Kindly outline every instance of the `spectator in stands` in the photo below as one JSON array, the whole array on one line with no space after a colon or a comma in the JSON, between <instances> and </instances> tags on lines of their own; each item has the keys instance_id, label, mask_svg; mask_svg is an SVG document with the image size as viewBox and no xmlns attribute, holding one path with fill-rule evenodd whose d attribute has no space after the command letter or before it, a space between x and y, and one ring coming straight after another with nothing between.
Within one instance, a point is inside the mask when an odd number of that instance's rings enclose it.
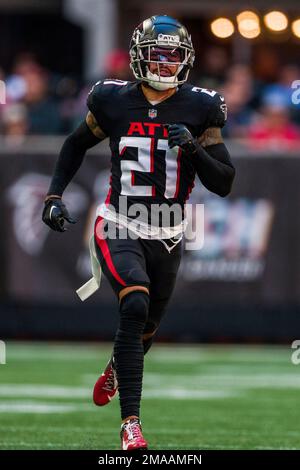
<instances>
[{"instance_id":1,"label":"spectator in stands","mask_svg":"<svg viewBox=\"0 0 300 470\"><path fill-rule=\"evenodd\" d=\"M219 89L223 81L224 83L226 70L228 69L228 56L226 51L224 47L218 46L211 46L206 48L205 49L204 57L201 59L200 75L196 76L191 74L191 81L200 87L214 89Z\"/></svg>"},{"instance_id":2,"label":"spectator in stands","mask_svg":"<svg viewBox=\"0 0 300 470\"><path fill-rule=\"evenodd\" d=\"M228 71L224 85L220 89L225 97L229 111L227 123L222 132L225 137L235 138L240 137L246 137L247 129L251 121L253 113L253 109L251 107L251 102L253 94L254 83L250 67L248 65L240 64L234 64Z\"/></svg>"},{"instance_id":3,"label":"spectator in stands","mask_svg":"<svg viewBox=\"0 0 300 470\"><path fill-rule=\"evenodd\" d=\"M261 112L254 123L250 126L248 134L248 143L251 148L257 150L270 150L273 152L280 152L288 150L300 150L300 132L299 127L292 123L290 113L290 102L286 95L273 88L264 94Z\"/></svg>"},{"instance_id":4,"label":"spectator in stands","mask_svg":"<svg viewBox=\"0 0 300 470\"><path fill-rule=\"evenodd\" d=\"M117 49L111 52L106 56L105 63L105 78L115 78L126 81L128 80L132 80L132 74L129 67L128 57L129 57L127 50Z\"/></svg>"},{"instance_id":5,"label":"spectator in stands","mask_svg":"<svg viewBox=\"0 0 300 470\"><path fill-rule=\"evenodd\" d=\"M255 75L257 79L261 84L262 87L265 84L277 82L281 68L281 64L280 57L277 51L274 47L266 46L261 45L256 51L254 58L254 62L252 68Z\"/></svg>"},{"instance_id":6,"label":"spectator in stands","mask_svg":"<svg viewBox=\"0 0 300 470\"><path fill-rule=\"evenodd\" d=\"M7 103L22 103L26 106L27 122L27 133L44 135L54 134L58 134L62 132L62 120L60 110L60 104L50 89L50 80L51 76L37 61L33 54L29 53L23 53L17 56L11 74L6 78L7 90Z\"/></svg>"},{"instance_id":7,"label":"spectator in stands","mask_svg":"<svg viewBox=\"0 0 300 470\"><path fill-rule=\"evenodd\" d=\"M37 67L36 69L28 70L24 76L26 87L26 92L24 97L24 101L27 106L29 127L29 134L59 134L62 129L62 124L59 107L58 103L48 94L48 74L44 69Z\"/></svg>"},{"instance_id":8,"label":"spectator in stands","mask_svg":"<svg viewBox=\"0 0 300 470\"><path fill-rule=\"evenodd\" d=\"M5 136L5 141L7 145L12 146L17 146L22 144L27 133L28 127L27 114L26 105L19 103L14 103L4 106L2 114L2 131Z\"/></svg>"}]
</instances>

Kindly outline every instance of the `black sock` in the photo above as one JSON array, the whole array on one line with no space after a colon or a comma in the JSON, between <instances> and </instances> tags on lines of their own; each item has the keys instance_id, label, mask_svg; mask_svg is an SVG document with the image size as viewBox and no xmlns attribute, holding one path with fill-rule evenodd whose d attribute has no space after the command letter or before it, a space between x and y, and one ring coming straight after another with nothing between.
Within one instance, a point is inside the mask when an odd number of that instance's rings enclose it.
<instances>
[{"instance_id":1,"label":"black sock","mask_svg":"<svg viewBox=\"0 0 300 470\"><path fill-rule=\"evenodd\" d=\"M143 341L144 354L145 356L151 347L153 343L154 337L154 336L151 337L145 340L143 340ZM113 365L115 369L114 363L113 361ZM113 360L113 356L112 354L112 358Z\"/></svg>"},{"instance_id":2,"label":"black sock","mask_svg":"<svg viewBox=\"0 0 300 470\"><path fill-rule=\"evenodd\" d=\"M142 385L144 361L144 351L142 339L143 332L147 319L149 304L149 295L141 291L135 291L126 295L122 300L120 306L120 324L116 334L114 346L114 363L117 375L122 419L132 415L139 416L140 412L140 404L142 389Z\"/></svg>"}]
</instances>

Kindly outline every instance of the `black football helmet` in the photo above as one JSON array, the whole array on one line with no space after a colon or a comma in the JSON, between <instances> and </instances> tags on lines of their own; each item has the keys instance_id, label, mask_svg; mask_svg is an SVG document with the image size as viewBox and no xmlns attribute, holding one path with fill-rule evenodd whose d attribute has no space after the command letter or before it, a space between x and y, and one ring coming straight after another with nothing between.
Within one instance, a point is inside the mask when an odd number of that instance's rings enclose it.
<instances>
[{"instance_id":1,"label":"black football helmet","mask_svg":"<svg viewBox=\"0 0 300 470\"><path fill-rule=\"evenodd\" d=\"M146 82L154 89L161 90L172 88L184 83L187 79L194 62L195 54L191 38L186 28L174 18L165 15L153 16L145 20L135 28L130 44L130 66L136 79ZM171 66L177 65L177 71L172 76L166 76L163 72L164 65ZM149 66L150 62L156 64L155 73L151 72Z\"/></svg>"}]
</instances>

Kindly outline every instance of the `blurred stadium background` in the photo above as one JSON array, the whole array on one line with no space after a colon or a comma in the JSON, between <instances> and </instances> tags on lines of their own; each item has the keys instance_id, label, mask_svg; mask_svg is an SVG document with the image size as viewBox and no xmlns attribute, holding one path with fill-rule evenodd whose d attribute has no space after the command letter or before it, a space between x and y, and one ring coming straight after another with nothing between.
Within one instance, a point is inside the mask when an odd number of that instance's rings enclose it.
<instances>
[{"instance_id":1,"label":"blurred stadium background","mask_svg":"<svg viewBox=\"0 0 300 470\"><path fill-rule=\"evenodd\" d=\"M5 84L7 101L0 104L1 214L0 249L0 339L7 342L7 365L0 365L0 448L118 448L117 424L119 416L116 402L105 410L94 410L89 395L94 379L105 363L118 319L117 304L105 279L99 292L83 304L74 293L90 276L88 245L96 206L108 192L109 148L105 143L89 153L82 167L65 194L70 211L80 221L64 235L51 232L41 221L43 202L53 167L64 138L86 114L86 96L93 82L105 77L132 79L129 68L128 47L133 28L143 19L154 14L169 14L181 20L191 32L196 54L195 66L189 81L204 88L214 88L223 93L228 104L229 118L223 133L237 169L237 177L230 197L223 200L196 185L191 201L205 203L205 246L200 252L185 252L172 303L158 333L157 344L146 359L144 417L157 448L299 448L297 398L300 370L291 363L291 342L299 337L300 325L300 184L300 92L299 48L300 44L300 9L298 0L270 1L242 1L154 0L150 2L135 0L0 0L0 78ZM98 420L109 420L109 435L101 434ZM163 415L160 439L153 433Z\"/></svg>"}]
</instances>

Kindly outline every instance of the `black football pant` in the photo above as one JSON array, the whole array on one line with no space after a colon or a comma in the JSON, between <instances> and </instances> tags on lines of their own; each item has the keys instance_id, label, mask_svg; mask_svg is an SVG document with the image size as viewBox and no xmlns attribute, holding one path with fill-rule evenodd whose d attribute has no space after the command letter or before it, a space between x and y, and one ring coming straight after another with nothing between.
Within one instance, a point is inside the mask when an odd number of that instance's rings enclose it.
<instances>
[{"instance_id":1,"label":"black football pant","mask_svg":"<svg viewBox=\"0 0 300 470\"><path fill-rule=\"evenodd\" d=\"M155 333L164 314L174 288L181 257L181 243L177 244L170 253L160 240L134 239L120 239L118 229L116 239L105 237L106 222L103 218L98 217L95 224L95 235L97 255L104 274L110 283L118 298L120 293L124 288L132 286L142 286L148 289L149 295L143 291L135 290L125 295L120 302L119 306L120 314L120 323L116 334L113 353L118 381L122 420L132 415L139 416L144 360L144 355L151 346L152 338L143 341L143 335Z\"/></svg>"}]
</instances>

